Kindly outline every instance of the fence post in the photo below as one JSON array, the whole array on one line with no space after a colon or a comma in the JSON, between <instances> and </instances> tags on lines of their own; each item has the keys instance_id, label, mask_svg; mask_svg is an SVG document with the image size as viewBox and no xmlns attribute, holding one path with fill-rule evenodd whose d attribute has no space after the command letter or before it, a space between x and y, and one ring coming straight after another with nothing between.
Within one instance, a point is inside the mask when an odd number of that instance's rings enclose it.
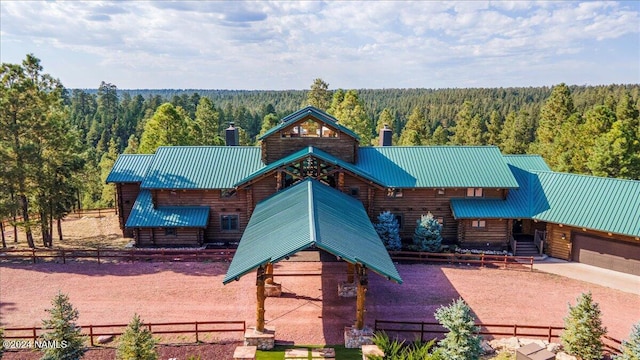
<instances>
[{"instance_id":1,"label":"fence post","mask_svg":"<svg viewBox=\"0 0 640 360\"><path fill-rule=\"evenodd\" d=\"M32 255L34 265L36 263L36 259L35 248L30 249L32 250Z\"/></svg>"},{"instance_id":2,"label":"fence post","mask_svg":"<svg viewBox=\"0 0 640 360\"><path fill-rule=\"evenodd\" d=\"M507 255L504 255L504 269L507 269Z\"/></svg>"},{"instance_id":3,"label":"fence post","mask_svg":"<svg viewBox=\"0 0 640 360\"><path fill-rule=\"evenodd\" d=\"M199 343L199 339L198 326L198 321L196 321L195 324L195 333L196 343Z\"/></svg>"},{"instance_id":4,"label":"fence post","mask_svg":"<svg viewBox=\"0 0 640 360\"><path fill-rule=\"evenodd\" d=\"M34 342L37 341L37 332L36 334L37 329L34 327L32 328L33 334L33 338Z\"/></svg>"},{"instance_id":5,"label":"fence post","mask_svg":"<svg viewBox=\"0 0 640 360\"><path fill-rule=\"evenodd\" d=\"M514 324L514 328L513 335L515 337L517 337L517 324Z\"/></svg>"},{"instance_id":6,"label":"fence post","mask_svg":"<svg viewBox=\"0 0 640 360\"><path fill-rule=\"evenodd\" d=\"M93 330L93 326L91 325L89 325L89 330L90 344L93 348L94 345Z\"/></svg>"},{"instance_id":7,"label":"fence post","mask_svg":"<svg viewBox=\"0 0 640 360\"><path fill-rule=\"evenodd\" d=\"M63 264L66 264L66 256L65 251L66 250L62 249L62 254Z\"/></svg>"},{"instance_id":8,"label":"fence post","mask_svg":"<svg viewBox=\"0 0 640 360\"><path fill-rule=\"evenodd\" d=\"M485 253L483 252L481 256L481 267L485 267L484 266Z\"/></svg>"},{"instance_id":9,"label":"fence post","mask_svg":"<svg viewBox=\"0 0 640 360\"><path fill-rule=\"evenodd\" d=\"M421 343L424 342L424 337L423 339L424 331L424 322L421 322Z\"/></svg>"},{"instance_id":10,"label":"fence post","mask_svg":"<svg viewBox=\"0 0 640 360\"><path fill-rule=\"evenodd\" d=\"M549 329L548 334L548 341L550 344L552 337L552 327L550 324L548 331Z\"/></svg>"},{"instance_id":11,"label":"fence post","mask_svg":"<svg viewBox=\"0 0 640 360\"><path fill-rule=\"evenodd\" d=\"M97 260L99 266L100 264L100 250L101 249L97 248Z\"/></svg>"}]
</instances>

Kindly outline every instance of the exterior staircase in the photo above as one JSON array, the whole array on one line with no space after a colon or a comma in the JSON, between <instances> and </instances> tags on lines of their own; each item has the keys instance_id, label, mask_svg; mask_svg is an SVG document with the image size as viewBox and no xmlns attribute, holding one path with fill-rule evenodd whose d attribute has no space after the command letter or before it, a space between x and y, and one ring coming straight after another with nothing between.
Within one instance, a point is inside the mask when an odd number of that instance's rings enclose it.
<instances>
[{"instance_id":1,"label":"exterior staircase","mask_svg":"<svg viewBox=\"0 0 640 360\"><path fill-rule=\"evenodd\" d=\"M536 257L541 255L537 247L534 242L524 241L518 241L516 251L515 256L524 256L528 257L532 256Z\"/></svg>"}]
</instances>

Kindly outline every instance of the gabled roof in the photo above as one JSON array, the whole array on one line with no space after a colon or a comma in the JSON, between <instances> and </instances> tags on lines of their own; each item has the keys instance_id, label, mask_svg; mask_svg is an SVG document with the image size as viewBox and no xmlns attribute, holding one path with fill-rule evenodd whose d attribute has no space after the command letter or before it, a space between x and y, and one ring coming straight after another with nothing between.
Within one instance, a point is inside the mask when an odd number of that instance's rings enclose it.
<instances>
[{"instance_id":1,"label":"gabled roof","mask_svg":"<svg viewBox=\"0 0 640 360\"><path fill-rule=\"evenodd\" d=\"M554 172L544 172L534 171L535 176L543 191L542 196L535 196L534 206L537 211L533 218L538 220L583 228L632 236L640 237L640 181L618 179Z\"/></svg>"},{"instance_id":2,"label":"gabled roof","mask_svg":"<svg viewBox=\"0 0 640 360\"><path fill-rule=\"evenodd\" d=\"M338 123L338 120L332 116L312 106L308 106L291 114L283 118L278 125L272 128L260 137L257 140L261 140L283 129L299 120L303 119L308 116L311 116L326 124L339 130L358 140L360 139L356 133Z\"/></svg>"},{"instance_id":3,"label":"gabled roof","mask_svg":"<svg viewBox=\"0 0 640 360\"><path fill-rule=\"evenodd\" d=\"M368 173L353 165L319 149L312 146L310 146L274 162L264 167L238 182L233 186L239 186L262 175L264 175L278 168L311 156L324 161L338 166L351 172L352 173L365 179L381 185L385 185L380 180Z\"/></svg>"},{"instance_id":4,"label":"gabled roof","mask_svg":"<svg viewBox=\"0 0 640 360\"><path fill-rule=\"evenodd\" d=\"M257 205L246 228L223 282L228 283L265 264L277 262L300 251L314 246L333 254L352 264L359 263L387 278L402 283L401 278L376 232L361 202L315 180L307 179L264 200ZM266 240L270 246L263 246Z\"/></svg>"},{"instance_id":5,"label":"gabled roof","mask_svg":"<svg viewBox=\"0 0 640 360\"><path fill-rule=\"evenodd\" d=\"M167 147L159 147L141 185L142 189L212 189L233 188L235 183L265 166L261 160L261 151L260 147L236 146L169 146Z\"/></svg>"},{"instance_id":6,"label":"gabled roof","mask_svg":"<svg viewBox=\"0 0 640 360\"><path fill-rule=\"evenodd\" d=\"M205 228L208 223L210 207L206 206L167 206L154 208L151 194L149 190L141 190L135 202L126 224L125 227L129 228L146 227L190 227Z\"/></svg>"},{"instance_id":7,"label":"gabled roof","mask_svg":"<svg viewBox=\"0 0 640 360\"><path fill-rule=\"evenodd\" d=\"M519 189L510 189L507 196L506 200L498 199L491 199L463 198L451 199L451 207L453 214L456 219L480 218L491 218L512 219L531 218L535 213L533 207L533 198L541 193L541 189L531 170L551 170L540 156L536 155L510 155L504 157L512 173L519 185Z\"/></svg>"},{"instance_id":8,"label":"gabled roof","mask_svg":"<svg viewBox=\"0 0 640 360\"><path fill-rule=\"evenodd\" d=\"M367 173L373 174L388 187L407 188L463 188L472 187L495 188L515 188L519 186L498 148L493 146L389 146L387 147L363 147L359 148L357 167Z\"/></svg>"},{"instance_id":9,"label":"gabled roof","mask_svg":"<svg viewBox=\"0 0 640 360\"><path fill-rule=\"evenodd\" d=\"M106 180L106 183L141 183L149 166L153 159L153 155L124 154L118 155L118 157Z\"/></svg>"}]
</instances>

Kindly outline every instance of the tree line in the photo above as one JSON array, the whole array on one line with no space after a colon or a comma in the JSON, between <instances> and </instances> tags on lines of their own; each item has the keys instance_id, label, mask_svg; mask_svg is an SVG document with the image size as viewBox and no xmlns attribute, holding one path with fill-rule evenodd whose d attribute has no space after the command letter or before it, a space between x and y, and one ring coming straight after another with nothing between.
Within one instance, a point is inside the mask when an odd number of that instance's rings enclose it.
<instances>
[{"instance_id":1,"label":"tree line","mask_svg":"<svg viewBox=\"0 0 640 360\"><path fill-rule=\"evenodd\" d=\"M39 58L28 54L22 64L2 64L2 87L0 101L0 165L0 216L23 228L30 246L34 246L33 229L40 233L45 247L52 244L53 225L57 222L60 236L60 219L75 208L89 208L114 206L114 187L105 185L105 180L118 155L124 153L152 153L161 145L223 145L224 130L232 123L240 130L240 145L256 145L259 136L278 123L279 119L307 105L313 105L329 113L360 136L362 146L377 144L379 131L386 124L394 131L393 145L496 145L506 154L536 153L542 155L553 170L634 179L640 179L640 126L638 116L640 85L572 86L562 84L552 87L469 89L331 89L323 79L315 79L309 90L263 91L247 90L121 90L114 84L103 82L95 89L67 89L57 80L42 71ZM36 222L31 214L38 214Z\"/></svg>"}]
</instances>

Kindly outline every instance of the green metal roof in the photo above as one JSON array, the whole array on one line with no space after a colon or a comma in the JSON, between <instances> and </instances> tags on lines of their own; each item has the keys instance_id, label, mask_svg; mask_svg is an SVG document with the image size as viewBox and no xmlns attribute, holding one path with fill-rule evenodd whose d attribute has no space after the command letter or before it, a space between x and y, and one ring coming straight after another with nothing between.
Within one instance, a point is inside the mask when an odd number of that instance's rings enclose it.
<instances>
[{"instance_id":1,"label":"green metal roof","mask_svg":"<svg viewBox=\"0 0 640 360\"><path fill-rule=\"evenodd\" d=\"M309 146L270 164L257 171L235 184L235 186L241 185L253 179L270 172L278 168L300 160L309 156L315 157L324 161L338 166L351 172L363 178L381 185L385 185L382 182L370 174L351 164L312 146Z\"/></svg>"},{"instance_id":2,"label":"green metal roof","mask_svg":"<svg viewBox=\"0 0 640 360\"><path fill-rule=\"evenodd\" d=\"M146 172L152 160L154 155L121 154L118 157L106 180L106 183L140 183L143 181Z\"/></svg>"},{"instance_id":3,"label":"green metal roof","mask_svg":"<svg viewBox=\"0 0 640 360\"><path fill-rule=\"evenodd\" d=\"M338 120L332 116L312 106L308 106L291 114L283 118L278 125L272 128L260 137L257 140L261 140L279 131L295 122L304 118L310 115L322 122L341 131L358 140L360 139L358 135L350 129L338 123Z\"/></svg>"},{"instance_id":4,"label":"green metal roof","mask_svg":"<svg viewBox=\"0 0 640 360\"><path fill-rule=\"evenodd\" d=\"M144 227L189 227L206 228L208 223L210 207L204 206L167 206L154 208L150 191L146 190L141 190L135 202L126 224L125 227L131 228Z\"/></svg>"},{"instance_id":5,"label":"green metal roof","mask_svg":"<svg viewBox=\"0 0 640 360\"><path fill-rule=\"evenodd\" d=\"M533 171L544 193L534 197L534 208L536 212L533 219L601 231L632 236L640 237L640 181L618 179L552 172L541 172Z\"/></svg>"},{"instance_id":6,"label":"green metal roof","mask_svg":"<svg viewBox=\"0 0 640 360\"><path fill-rule=\"evenodd\" d=\"M509 189L506 200L496 199L461 198L451 199L451 208L455 219L484 218L512 219L531 218L535 213L533 207L533 196L541 193L541 189L537 180L530 170L549 170L548 166L540 156L536 155L510 155L504 157L512 173L519 185L519 189Z\"/></svg>"},{"instance_id":7,"label":"green metal roof","mask_svg":"<svg viewBox=\"0 0 640 360\"><path fill-rule=\"evenodd\" d=\"M235 183L265 166L261 160L261 151L260 147L236 146L169 146L167 147L159 147L141 185L142 189L212 189L233 188Z\"/></svg>"},{"instance_id":8,"label":"green metal roof","mask_svg":"<svg viewBox=\"0 0 640 360\"><path fill-rule=\"evenodd\" d=\"M387 278L402 283L401 278L376 232L361 202L315 180L307 179L264 200L257 205L246 228L223 282L228 283L267 263L274 263L300 251L314 246L340 257L350 263L359 263Z\"/></svg>"},{"instance_id":9,"label":"green metal roof","mask_svg":"<svg viewBox=\"0 0 640 360\"><path fill-rule=\"evenodd\" d=\"M461 188L472 187L495 188L515 188L519 186L498 148L493 146L412 146L408 147L396 146L386 147L363 147L359 148L357 167L367 173L373 174L388 187L407 188Z\"/></svg>"}]
</instances>

